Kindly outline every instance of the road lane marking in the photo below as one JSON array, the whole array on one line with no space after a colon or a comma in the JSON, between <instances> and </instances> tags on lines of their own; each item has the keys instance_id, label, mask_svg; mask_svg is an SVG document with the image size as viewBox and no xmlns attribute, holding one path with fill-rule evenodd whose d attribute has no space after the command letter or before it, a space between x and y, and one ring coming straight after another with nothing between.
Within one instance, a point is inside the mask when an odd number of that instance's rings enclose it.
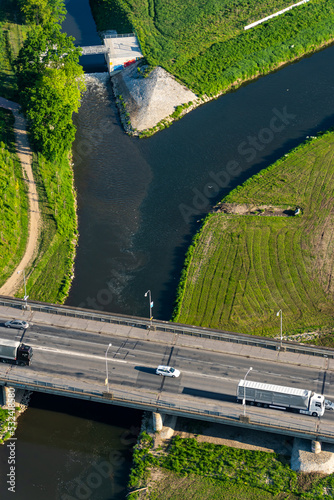
<instances>
[{"instance_id":1,"label":"road lane marking","mask_svg":"<svg viewBox=\"0 0 334 500\"><path fill-rule=\"evenodd\" d=\"M44 347L31 345L35 351L36 350L44 351L48 352L60 354L71 356L74 356L88 358L94 359L105 360L105 356L101 356L95 355L76 352L70 351L60 350L62 349L50 348ZM108 358L108 362L124 363L127 364L128 362L124 360L121 360L113 358Z\"/></svg>"}]
</instances>

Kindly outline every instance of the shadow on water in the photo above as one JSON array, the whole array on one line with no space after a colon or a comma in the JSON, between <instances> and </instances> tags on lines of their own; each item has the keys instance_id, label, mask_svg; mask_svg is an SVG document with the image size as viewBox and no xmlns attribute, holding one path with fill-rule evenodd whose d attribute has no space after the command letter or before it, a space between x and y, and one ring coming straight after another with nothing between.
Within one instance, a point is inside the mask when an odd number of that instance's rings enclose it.
<instances>
[{"instance_id":1,"label":"shadow on water","mask_svg":"<svg viewBox=\"0 0 334 500\"><path fill-rule=\"evenodd\" d=\"M173 254L171 274L172 278L163 284L161 295L161 306L159 312L159 318L166 320L171 319L175 305L176 292L185 260L186 254L193 240L194 235L199 231L207 214L212 211L213 207L234 189L242 184L247 180L272 164L281 158L290 151L304 142L307 138L332 129L334 125L334 115L323 119L318 126L305 129L303 138L288 139L271 153L267 155L260 161L255 163L248 168L244 168L240 174L235 179L230 179L228 187L219 191L219 194L211 199L207 198L208 202L205 212L196 211L198 212L190 217L189 226L189 233L184 239L183 244L176 247ZM287 215L294 215L293 211ZM203 193L206 187L203 186ZM195 209L195 207L189 207Z\"/></svg>"}]
</instances>

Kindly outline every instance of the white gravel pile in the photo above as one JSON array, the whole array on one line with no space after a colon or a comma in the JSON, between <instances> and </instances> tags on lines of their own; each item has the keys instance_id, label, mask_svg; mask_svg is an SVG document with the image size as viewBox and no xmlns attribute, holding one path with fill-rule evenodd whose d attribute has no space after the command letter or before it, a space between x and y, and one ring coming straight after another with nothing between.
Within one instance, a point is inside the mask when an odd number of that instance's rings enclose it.
<instances>
[{"instance_id":1,"label":"white gravel pile","mask_svg":"<svg viewBox=\"0 0 334 500\"><path fill-rule=\"evenodd\" d=\"M295 438L291 458L291 468L296 471L303 472L317 472L326 474L330 474L334 473L334 446L327 443L322 443L322 450L320 453L316 454L311 451L311 442L310 440Z\"/></svg>"},{"instance_id":2,"label":"white gravel pile","mask_svg":"<svg viewBox=\"0 0 334 500\"><path fill-rule=\"evenodd\" d=\"M138 131L142 131L153 127L162 120L170 116L175 110L177 106L196 100L197 98L195 94L184 86L178 83L170 74L160 67L155 67L145 78L138 70L138 62L123 70L123 71L112 77L115 94L122 95L123 99L126 104L126 112L129 113L132 127Z\"/></svg>"}]
</instances>

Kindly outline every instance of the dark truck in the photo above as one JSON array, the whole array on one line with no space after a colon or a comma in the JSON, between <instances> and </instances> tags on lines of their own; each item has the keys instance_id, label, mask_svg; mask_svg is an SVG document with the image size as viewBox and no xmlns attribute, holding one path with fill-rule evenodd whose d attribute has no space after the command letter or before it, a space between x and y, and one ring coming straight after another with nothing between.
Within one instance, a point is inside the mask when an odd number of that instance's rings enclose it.
<instances>
[{"instance_id":1,"label":"dark truck","mask_svg":"<svg viewBox=\"0 0 334 500\"><path fill-rule=\"evenodd\" d=\"M21 343L18 341L9 340L5 339L0 339L0 361L5 363L6 362L11 362L11 363L24 366L25 365L30 365L33 353L32 347Z\"/></svg>"}]
</instances>

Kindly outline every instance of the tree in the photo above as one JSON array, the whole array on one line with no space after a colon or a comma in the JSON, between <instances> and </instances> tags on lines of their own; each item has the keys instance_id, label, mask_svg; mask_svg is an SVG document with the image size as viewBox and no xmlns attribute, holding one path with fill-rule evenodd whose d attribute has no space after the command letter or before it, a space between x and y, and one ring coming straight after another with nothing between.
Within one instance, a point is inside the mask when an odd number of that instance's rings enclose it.
<instances>
[{"instance_id":1,"label":"tree","mask_svg":"<svg viewBox=\"0 0 334 500\"><path fill-rule=\"evenodd\" d=\"M19 0L21 10L25 16L26 20L29 24L40 25L45 26L49 24L61 24L64 19L66 15L66 11L65 6L63 0Z\"/></svg>"},{"instance_id":2,"label":"tree","mask_svg":"<svg viewBox=\"0 0 334 500\"><path fill-rule=\"evenodd\" d=\"M35 25L31 28L22 48L16 61L16 70L22 108L29 121L32 140L36 149L49 159L53 159L69 150L74 139L75 128L72 122L72 113L78 111L81 93L85 87L82 67L78 63L81 49L74 47L73 38L60 31L60 26L47 24L46 26Z\"/></svg>"}]
</instances>

